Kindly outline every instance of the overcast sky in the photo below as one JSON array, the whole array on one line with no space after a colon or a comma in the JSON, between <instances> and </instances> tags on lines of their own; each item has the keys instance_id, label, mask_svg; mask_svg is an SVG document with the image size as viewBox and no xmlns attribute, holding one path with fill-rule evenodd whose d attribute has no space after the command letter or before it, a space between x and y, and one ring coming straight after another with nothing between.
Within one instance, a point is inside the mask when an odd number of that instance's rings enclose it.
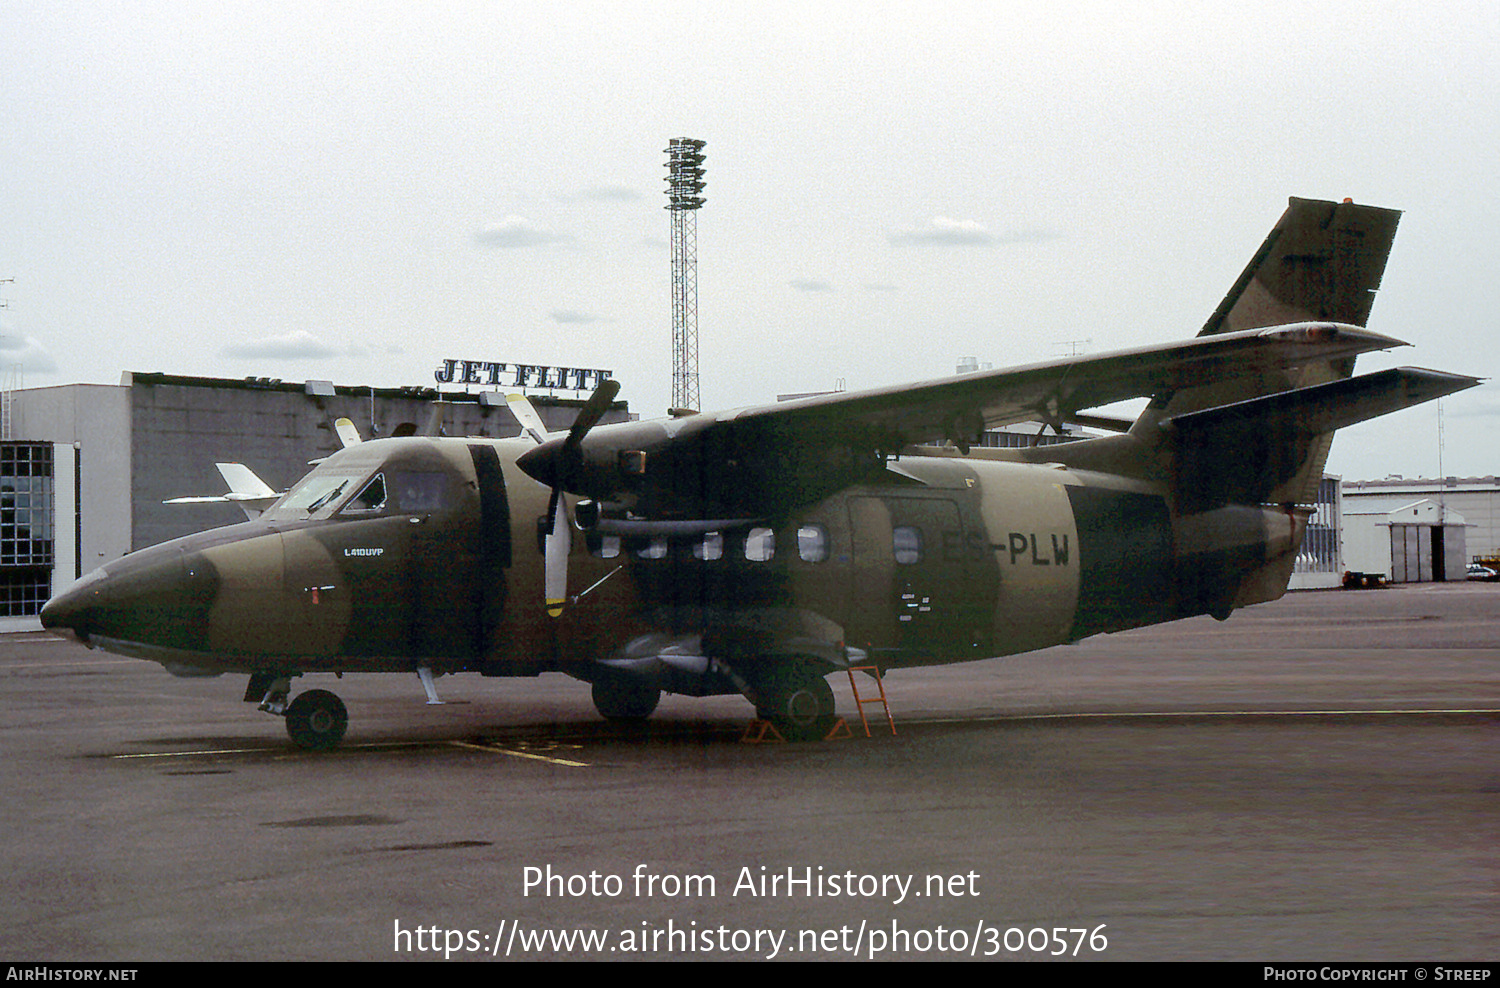
<instances>
[{"instance_id":1,"label":"overcast sky","mask_svg":"<svg viewBox=\"0 0 1500 988\"><path fill-rule=\"evenodd\" d=\"M670 255L663 150L672 136L706 140L708 202L698 216L702 402L710 408L759 403L781 393L876 386L949 374L963 355L1000 366L1194 336L1293 196L1360 201L1406 211L1370 325L1415 347L1361 359L1361 371L1406 363L1496 378L1500 304L1500 5L1487 2L1093 3L456 2L128 3L0 0L4 30L0 252L0 370L22 365L25 385L118 381L122 370L426 386L445 357L611 368L633 408L649 418L664 411L671 393ZM1340 434L1329 467L1351 479L1437 474L1438 413L1430 404ZM1500 395L1493 384L1444 400L1445 474L1496 474Z\"/></svg>"}]
</instances>

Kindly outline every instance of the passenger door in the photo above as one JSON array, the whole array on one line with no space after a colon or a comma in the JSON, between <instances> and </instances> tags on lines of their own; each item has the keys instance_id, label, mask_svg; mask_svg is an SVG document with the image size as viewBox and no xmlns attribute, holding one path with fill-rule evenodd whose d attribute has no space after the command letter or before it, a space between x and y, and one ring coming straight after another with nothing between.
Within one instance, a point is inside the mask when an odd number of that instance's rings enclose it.
<instances>
[{"instance_id":1,"label":"passenger door","mask_svg":"<svg viewBox=\"0 0 1500 988\"><path fill-rule=\"evenodd\" d=\"M957 504L945 497L857 496L849 498L854 573L849 626L850 644L881 650L893 650L908 662L932 661L970 647L987 635L988 618L970 572L973 564L973 547Z\"/></svg>"}]
</instances>

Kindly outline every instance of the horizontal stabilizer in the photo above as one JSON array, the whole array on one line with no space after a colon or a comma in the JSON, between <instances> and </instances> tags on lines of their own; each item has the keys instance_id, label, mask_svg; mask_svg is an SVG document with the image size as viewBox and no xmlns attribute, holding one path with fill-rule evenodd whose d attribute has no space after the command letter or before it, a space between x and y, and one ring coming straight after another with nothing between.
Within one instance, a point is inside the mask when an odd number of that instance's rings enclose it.
<instances>
[{"instance_id":1,"label":"horizontal stabilizer","mask_svg":"<svg viewBox=\"0 0 1500 988\"><path fill-rule=\"evenodd\" d=\"M1415 368L1398 368L1173 416L1161 424L1173 438L1177 496L1180 510L1192 513L1232 502L1253 504L1274 501L1277 489L1299 474L1319 438L1341 428L1477 385L1479 378Z\"/></svg>"},{"instance_id":2,"label":"horizontal stabilizer","mask_svg":"<svg viewBox=\"0 0 1500 988\"><path fill-rule=\"evenodd\" d=\"M166 500L165 504L236 503L249 519L254 519L281 496L249 468L240 463L215 463L216 467L231 490L224 495L182 497Z\"/></svg>"}]
</instances>

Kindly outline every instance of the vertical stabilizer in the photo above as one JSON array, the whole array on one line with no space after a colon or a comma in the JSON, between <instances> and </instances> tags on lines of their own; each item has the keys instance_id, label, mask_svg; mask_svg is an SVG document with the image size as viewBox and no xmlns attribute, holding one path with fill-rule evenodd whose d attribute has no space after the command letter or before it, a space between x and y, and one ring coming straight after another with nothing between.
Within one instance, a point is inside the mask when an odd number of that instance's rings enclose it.
<instances>
[{"instance_id":1,"label":"vertical stabilizer","mask_svg":"<svg viewBox=\"0 0 1500 988\"><path fill-rule=\"evenodd\" d=\"M1355 204L1291 198L1287 209L1198 335L1203 336L1306 322L1332 322L1366 326L1401 215L1399 211ZM1274 480L1230 455L1219 470L1206 472L1201 469L1204 449L1184 447L1185 433L1175 432L1179 499L1187 510L1228 500L1241 502L1302 503L1312 498L1332 444L1332 429L1310 431L1295 422L1276 435ZM1342 381L1351 377L1355 359L1347 356L1264 373L1247 373L1156 397L1133 429L1138 435L1150 435L1163 422L1185 423L1193 413ZM1198 492L1191 487L1214 475L1217 482ZM1223 435L1199 433L1217 443ZM1183 468L1188 460L1196 461L1195 469ZM1270 438L1259 434L1262 447Z\"/></svg>"},{"instance_id":2,"label":"vertical stabilizer","mask_svg":"<svg viewBox=\"0 0 1500 988\"><path fill-rule=\"evenodd\" d=\"M1330 321L1366 326L1400 217L1400 211L1356 204L1294 198L1261 247L1198 335L1206 335L1308 321Z\"/></svg>"}]
</instances>

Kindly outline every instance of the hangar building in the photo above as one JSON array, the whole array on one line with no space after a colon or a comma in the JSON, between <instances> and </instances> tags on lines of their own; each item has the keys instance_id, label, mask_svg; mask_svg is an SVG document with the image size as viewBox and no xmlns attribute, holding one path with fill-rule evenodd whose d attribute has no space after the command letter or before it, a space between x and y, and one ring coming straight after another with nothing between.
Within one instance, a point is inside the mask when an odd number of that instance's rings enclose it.
<instances>
[{"instance_id":1,"label":"hangar building","mask_svg":"<svg viewBox=\"0 0 1500 988\"><path fill-rule=\"evenodd\" d=\"M1391 512L1422 500L1428 500L1448 511L1459 513L1464 518L1468 558L1500 556L1500 479L1494 476L1472 478L1410 479L1394 477L1383 480L1344 482L1343 496L1347 511Z\"/></svg>"},{"instance_id":2,"label":"hangar building","mask_svg":"<svg viewBox=\"0 0 1500 988\"><path fill-rule=\"evenodd\" d=\"M1347 568L1352 572L1381 575L1393 583L1463 581L1466 574L1466 520L1461 514L1430 499L1420 499L1387 511L1381 506L1350 500L1345 512L1345 554Z\"/></svg>"}]
</instances>

